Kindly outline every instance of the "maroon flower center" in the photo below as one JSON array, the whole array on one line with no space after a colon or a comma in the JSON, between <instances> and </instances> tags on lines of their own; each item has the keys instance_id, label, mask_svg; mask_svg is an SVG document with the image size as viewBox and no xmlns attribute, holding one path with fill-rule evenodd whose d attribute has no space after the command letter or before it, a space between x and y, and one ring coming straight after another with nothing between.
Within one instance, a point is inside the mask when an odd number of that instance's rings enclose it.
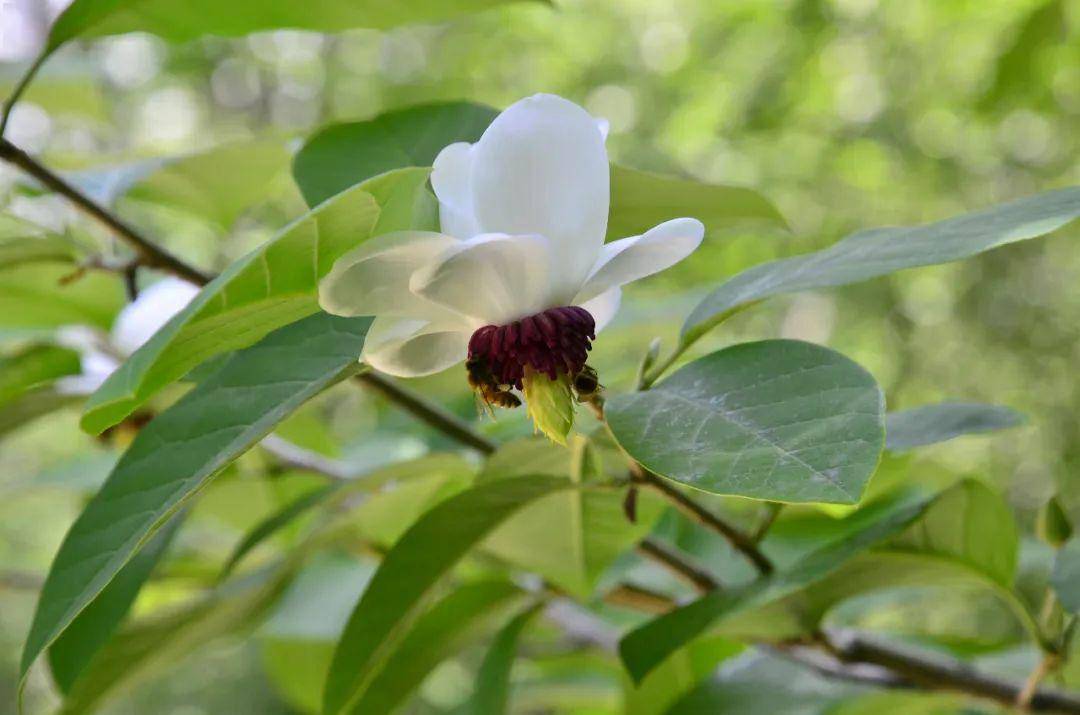
<instances>
[{"instance_id":1,"label":"maroon flower center","mask_svg":"<svg viewBox=\"0 0 1080 715\"><path fill-rule=\"evenodd\" d=\"M573 377L585 366L588 352L595 337L595 320L587 310L575 305L548 309L538 314L501 326L489 325L478 329L471 337L468 348L469 364L484 364L498 385L509 385L521 389L526 367L545 374L554 381L561 372Z\"/></svg>"}]
</instances>

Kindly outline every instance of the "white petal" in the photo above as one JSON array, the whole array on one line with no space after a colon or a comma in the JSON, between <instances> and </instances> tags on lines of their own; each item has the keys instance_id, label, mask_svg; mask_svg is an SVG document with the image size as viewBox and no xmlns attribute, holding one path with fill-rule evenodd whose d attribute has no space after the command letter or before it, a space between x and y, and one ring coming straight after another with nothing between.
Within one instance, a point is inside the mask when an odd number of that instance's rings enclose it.
<instances>
[{"instance_id":1,"label":"white petal","mask_svg":"<svg viewBox=\"0 0 1080 715\"><path fill-rule=\"evenodd\" d=\"M399 377L417 377L442 371L464 360L472 331L464 326L386 317L376 318L368 332L363 352L362 359L377 370Z\"/></svg>"},{"instance_id":2,"label":"white petal","mask_svg":"<svg viewBox=\"0 0 1080 715\"><path fill-rule=\"evenodd\" d=\"M620 307L622 291L620 287L615 287L579 305L588 311L593 317L596 324L596 331L599 332L611 322Z\"/></svg>"},{"instance_id":3,"label":"white petal","mask_svg":"<svg viewBox=\"0 0 1080 715\"><path fill-rule=\"evenodd\" d=\"M166 323L192 300L199 291L197 286L176 278L167 278L157 282L140 292L136 300L122 309L112 327L111 338L116 348L123 354L132 354L146 342Z\"/></svg>"},{"instance_id":4,"label":"white petal","mask_svg":"<svg viewBox=\"0 0 1080 715\"><path fill-rule=\"evenodd\" d=\"M472 150L473 158L471 177L473 204L480 230L487 233L528 234L542 235L552 242L558 273L555 279L564 302L569 301L595 261L605 236L609 201L609 169L603 137L595 119L578 105L554 95L537 95L515 103L496 118Z\"/></svg>"},{"instance_id":5,"label":"white petal","mask_svg":"<svg viewBox=\"0 0 1080 715\"><path fill-rule=\"evenodd\" d=\"M473 237L480 232L474 213L471 180L473 160L473 145L465 142L459 142L445 147L435 159L431 176L432 187L439 201L441 230L445 233L463 240Z\"/></svg>"},{"instance_id":6,"label":"white petal","mask_svg":"<svg viewBox=\"0 0 1080 715\"><path fill-rule=\"evenodd\" d=\"M692 253L701 243L705 229L699 220L681 217L659 225L640 236L625 238L606 244L594 269L575 299L577 304L591 299L610 289L667 269Z\"/></svg>"},{"instance_id":7,"label":"white petal","mask_svg":"<svg viewBox=\"0 0 1080 715\"><path fill-rule=\"evenodd\" d=\"M402 231L377 236L339 258L319 286L319 300L322 308L332 314L350 317L364 315L387 315L421 317L429 319L441 316L443 310L409 291L409 280L413 273L449 248L459 243L456 239L442 234L418 231Z\"/></svg>"},{"instance_id":8,"label":"white petal","mask_svg":"<svg viewBox=\"0 0 1080 715\"><path fill-rule=\"evenodd\" d=\"M610 121L605 118L597 118L595 121L600 132L605 142L610 132Z\"/></svg>"},{"instance_id":9,"label":"white petal","mask_svg":"<svg viewBox=\"0 0 1080 715\"><path fill-rule=\"evenodd\" d=\"M501 325L539 312L553 306L550 279L550 244L545 238L538 236L509 236L501 234L486 234L458 244L447 251L429 265L414 273L410 286L414 293L455 312L474 318L479 324Z\"/></svg>"}]
</instances>

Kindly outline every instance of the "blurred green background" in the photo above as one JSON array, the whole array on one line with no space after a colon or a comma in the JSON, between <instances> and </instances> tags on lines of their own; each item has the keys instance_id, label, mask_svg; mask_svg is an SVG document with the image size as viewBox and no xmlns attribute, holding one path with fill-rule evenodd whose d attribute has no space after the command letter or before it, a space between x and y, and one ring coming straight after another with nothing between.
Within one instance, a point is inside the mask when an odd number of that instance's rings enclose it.
<instances>
[{"instance_id":1,"label":"blurred green background","mask_svg":"<svg viewBox=\"0 0 1080 715\"><path fill-rule=\"evenodd\" d=\"M468 99L500 106L539 91L562 94L612 122L608 150L622 164L754 187L778 204L792 231L714 235L691 260L628 290L622 314L597 347L597 365L608 388L627 387L638 357L656 335L671 347L680 321L709 286L754 263L822 247L859 228L926 221L1080 181L1080 2L1073 0L671 0L556 0L554 8L531 3L435 26L328 36L290 31L169 46L151 36L130 35L67 48L50 62L14 116L9 138L55 167L109 179L100 169L151 157L183 154L254 136L303 137L327 122L366 118L392 108L441 99ZM949 399L996 402L1027 413L1029 425L997 438L963 440L918 453L904 467L928 480L973 474L1002 487L1028 527L1038 506L1059 488L1075 516L1080 514L1080 379L1079 229L1074 225L1047 239L1021 243L960 264L916 270L842 290L775 299L732 320L696 348L696 355L735 341L783 335L829 344L867 366L883 385L892 409ZM69 523L111 458L95 441L79 432L76 408L23 427L0 442L0 712L13 701L17 661L40 581ZM176 672L118 700L109 713L293 713L264 675L257 646L249 641L217 644ZM243 463L204 497L180 548L193 556L139 602L142 609L177 598L213 554L220 560L244 530L273 508L274 490ZM219 269L301 210L295 191L285 184L226 232L187 216L126 205L125 214L204 266ZM296 428L311 445L364 461L421 454L425 434L364 395L345 392L326 397L312 409L332 418L326 431ZM7 93L25 65L52 7L44 0L5 4L0 89ZM49 226L74 226L107 244L56 198L24 192L12 169L0 167L0 205ZM421 385L466 416L475 409L456 370ZM43 672L30 683L30 703L37 712L52 706ZM511 417L490 429L514 432L522 426Z\"/></svg>"}]
</instances>

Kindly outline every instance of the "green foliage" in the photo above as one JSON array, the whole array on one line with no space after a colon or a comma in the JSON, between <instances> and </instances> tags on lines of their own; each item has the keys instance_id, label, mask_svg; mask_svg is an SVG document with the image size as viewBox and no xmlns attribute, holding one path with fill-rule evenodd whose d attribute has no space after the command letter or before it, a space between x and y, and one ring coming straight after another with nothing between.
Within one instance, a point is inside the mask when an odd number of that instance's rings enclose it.
<instances>
[{"instance_id":1,"label":"green foliage","mask_svg":"<svg viewBox=\"0 0 1080 715\"><path fill-rule=\"evenodd\" d=\"M560 373L554 381L542 373L531 371L525 375L523 392L529 416L537 430L558 444L565 446L574 421L574 405L569 376Z\"/></svg>"},{"instance_id":2,"label":"green foliage","mask_svg":"<svg viewBox=\"0 0 1080 715\"><path fill-rule=\"evenodd\" d=\"M909 268L949 262L967 258L1003 245L1044 235L1064 226L1080 215L1080 186L1044 193L939 222L913 227L883 228L860 231L821 251L754 267L732 278L710 293L692 312L682 328L682 342L691 343L736 312L764 298L784 293L850 284Z\"/></svg>"},{"instance_id":3,"label":"green foliage","mask_svg":"<svg viewBox=\"0 0 1080 715\"><path fill-rule=\"evenodd\" d=\"M565 480L553 477L538 477L497 480L465 492L437 506L409 529L390 551L352 614L337 648L325 687L323 709L325 713L350 712L365 695L405 636L405 632L418 618L424 603L437 583L464 555L501 522L534 500L572 485Z\"/></svg>"},{"instance_id":4,"label":"green foliage","mask_svg":"<svg viewBox=\"0 0 1080 715\"><path fill-rule=\"evenodd\" d=\"M1074 614L1080 612L1080 541L1072 538L1059 550L1054 562L1052 581L1054 591L1063 608Z\"/></svg>"},{"instance_id":5,"label":"green foliage","mask_svg":"<svg viewBox=\"0 0 1080 715\"><path fill-rule=\"evenodd\" d=\"M12 355L0 357L0 407L8 404L27 390L43 384L52 382L61 377L78 373L80 369L79 356L75 351L50 345L33 345L19 351Z\"/></svg>"},{"instance_id":6,"label":"green foliage","mask_svg":"<svg viewBox=\"0 0 1080 715\"><path fill-rule=\"evenodd\" d=\"M408 170L382 176L338 196L307 213L273 239L235 263L203 289L195 299L126 361L87 402L82 424L85 430L96 433L122 420L164 386L184 376L189 370L215 355L251 345L270 332L318 311L317 284L338 257L370 236L416 225L427 195L423 186L427 176L426 170Z\"/></svg>"},{"instance_id":7,"label":"green foliage","mask_svg":"<svg viewBox=\"0 0 1080 715\"><path fill-rule=\"evenodd\" d=\"M966 434L983 433L1012 428L1023 424L1025 419L1022 414L1007 407L993 405L962 403L943 403L935 405L929 405L891 413L886 416L886 449L896 453L953 439Z\"/></svg>"},{"instance_id":8,"label":"green foliage","mask_svg":"<svg viewBox=\"0 0 1080 715\"><path fill-rule=\"evenodd\" d=\"M69 531L56 556L41 595L31 631L24 649L21 668L24 675L36 659L99 595L150 537L217 473L272 430L277 423L310 398L359 368L356 362L370 321L366 319L341 319L319 314L270 334L258 344L233 356L223 367L142 430L99 491Z\"/></svg>"},{"instance_id":9,"label":"green foliage","mask_svg":"<svg viewBox=\"0 0 1080 715\"><path fill-rule=\"evenodd\" d=\"M107 329L125 302L124 288L117 276L99 272L90 272L72 281L74 269L71 265L51 263L36 263L25 265L13 265L0 269L0 328L50 328L73 324L82 324Z\"/></svg>"},{"instance_id":10,"label":"green foliage","mask_svg":"<svg viewBox=\"0 0 1080 715\"><path fill-rule=\"evenodd\" d=\"M518 614L502 628L494 639L478 670L474 690L464 712L476 715L503 715L508 712L511 669L513 665L519 640L523 632L542 609L543 603L539 602L530 606Z\"/></svg>"},{"instance_id":11,"label":"green foliage","mask_svg":"<svg viewBox=\"0 0 1080 715\"><path fill-rule=\"evenodd\" d=\"M607 402L607 420L616 438L631 456L658 474L708 492L790 502L808 501L856 503L876 466L882 449L884 400L874 379L856 364L829 349L794 341L766 341L735 346L695 361L649 391L616 396Z\"/></svg>"}]
</instances>

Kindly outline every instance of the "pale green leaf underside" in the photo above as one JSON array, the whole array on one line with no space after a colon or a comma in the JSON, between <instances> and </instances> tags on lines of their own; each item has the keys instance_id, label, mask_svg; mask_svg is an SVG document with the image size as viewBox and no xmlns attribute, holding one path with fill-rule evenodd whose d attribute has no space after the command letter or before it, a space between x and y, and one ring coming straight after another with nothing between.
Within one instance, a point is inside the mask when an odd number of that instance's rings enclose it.
<instances>
[{"instance_id":1,"label":"pale green leaf underside","mask_svg":"<svg viewBox=\"0 0 1080 715\"><path fill-rule=\"evenodd\" d=\"M1073 538L1056 554L1051 581L1055 593L1063 608L1067 611L1073 613L1080 613L1080 540Z\"/></svg>"},{"instance_id":2,"label":"pale green leaf underside","mask_svg":"<svg viewBox=\"0 0 1080 715\"><path fill-rule=\"evenodd\" d=\"M413 224L425 200L427 169L406 169L378 176L325 202L283 230L278 236L247 255L207 285L195 299L127 360L87 402L81 426L95 434L122 420L154 393L213 356L253 344L269 332L318 311L317 286L339 256L376 233L407 228Z\"/></svg>"},{"instance_id":3,"label":"pale green leaf underside","mask_svg":"<svg viewBox=\"0 0 1080 715\"><path fill-rule=\"evenodd\" d=\"M1022 425L1026 420L1023 414L1008 407L996 405L975 403L941 403L888 413L886 417L886 448L895 453L950 440L960 436L998 431Z\"/></svg>"},{"instance_id":4,"label":"pale green leaf underside","mask_svg":"<svg viewBox=\"0 0 1080 715\"><path fill-rule=\"evenodd\" d=\"M610 398L606 410L608 422L616 438L633 458L660 475L703 491L787 502L856 503L879 460L883 439L883 395L873 378L864 369L838 353L816 345L796 341L772 340L733 346L692 362L651 390Z\"/></svg>"},{"instance_id":5,"label":"pale green leaf underside","mask_svg":"<svg viewBox=\"0 0 1080 715\"><path fill-rule=\"evenodd\" d=\"M320 313L269 335L256 345L233 355L221 368L142 429L103 485L70 529L56 555L44 585L23 654L21 668L23 676L36 659L95 598L160 527L226 465L257 442L301 404L358 367L357 360L370 319L339 319Z\"/></svg>"},{"instance_id":6,"label":"pale green leaf underside","mask_svg":"<svg viewBox=\"0 0 1080 715\"><path fill-rule=\"evenodd\" d=\"M1051 232L1080 216L1080 186L1036 195L968 214L921 226L870 229L858 232L821 251L759 265L740 273L717 288L696 307L682 327L683 344L692 342L734 312L751 303L778 294L854 283L909 268L949 262L973 256L1001 245L1032 238Z\"/></svg>"}]
</instances>

